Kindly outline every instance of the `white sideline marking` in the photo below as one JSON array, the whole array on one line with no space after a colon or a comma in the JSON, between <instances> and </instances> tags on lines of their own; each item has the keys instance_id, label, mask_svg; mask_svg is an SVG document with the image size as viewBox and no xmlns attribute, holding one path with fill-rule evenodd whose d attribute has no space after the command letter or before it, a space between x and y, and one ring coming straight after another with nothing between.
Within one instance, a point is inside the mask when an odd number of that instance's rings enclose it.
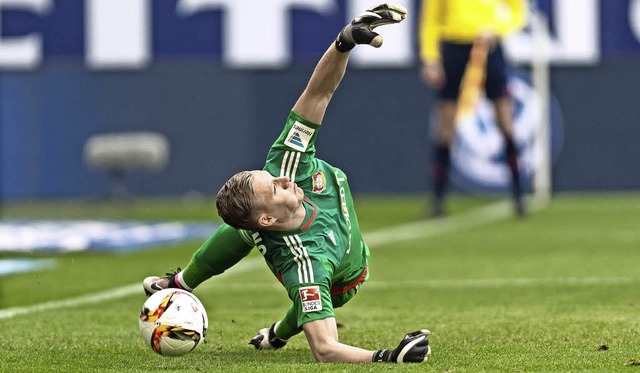
<instances>
[{"instance_id":1,"label":"white sideline marking","mask_svg":"<svg viewBox=\"0 0 640 373\"><path fill-rule=\"evenodd\" d=\"M18 315L27 314L40 311L70 307L85 304L95 303L107 300L121 298L129 295L135 292L141 292L140 284L135 284L122 287L100 293L75 297L57 301L51 301L30 306L9 308L8 309L0 310L0 319L7 319Z\"/></svg>"},{"instance_id":2,"label":"white sideline marking","mask_svg":"<svg viewBox=\"0 0 640 373\"><path fill-rule=\"evenodd\" d=\"M428 237L489 223L512 216L512 209L509 201L503 201L473 210L469 212L452 216L445 219L431 220L426 220L383 229L364 234L365 240L370 248L394 242ZM141 283L133 284L91 295L80 296L57 301L51 301L29 306L0 309L0 320L7 319L17 316L47 310L73 307L86 304L97 303L103 301L123 298L137 293L142 294ZM226 272L222 276L249 272L263 265L264 261L262 257L257 258L245 259Z\"/></svg>"},{"instance_id":3,"label":"white sideline marking","mask_svg":"<svg viewBox=\"0 0 640 373\"><path fill-rule=\"evenodd\" d=\"M453 215L445 219L425 220L382 229L368 233L363 233L365 241L371 249L374 246L382 245L394 242L404 241L430 237L451 232L483 225L513 216L513 207L511 201L501 201L489 205L478 208L462 214ZM531 212L541 209L546 205L533 200L529 202Z\"/></svg>"},{"instance_id":4,"label":"white sideline marking","mask_svg":"<svg viewBox=\"0 0 640 373\"><path fill-rule=\"evenodd\" d=\"M370 281L366 283L367 289L382 289L402 287L403 288L488 288L511 287L552 286L584 286L607 285L634 284L639 280L627 277L583 277L585 278L572 277L568 278L505 278L483 279L461 279L408 281Z\"/></svg>"}]
</instances>

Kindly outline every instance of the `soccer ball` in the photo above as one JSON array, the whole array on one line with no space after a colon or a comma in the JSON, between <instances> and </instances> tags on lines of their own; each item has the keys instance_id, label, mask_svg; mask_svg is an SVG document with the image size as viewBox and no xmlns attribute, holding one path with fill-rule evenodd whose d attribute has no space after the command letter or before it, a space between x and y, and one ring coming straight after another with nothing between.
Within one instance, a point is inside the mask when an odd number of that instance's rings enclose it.
<instances>
[{"instance_id":1,"label":"soccer ball","mask_svg":"<svg viewBox=\"0 0 640 373\"><path fill-rule=\"evenodd\" d=\"M194 350L204 341L208 326L208 320L206 310L198 298L191 293L180 289L164 289L153 294L144 302L139 319L139 326L141 335L144 341L157 353L164 356L182 356Z\"/></svg>"}]
</instances>

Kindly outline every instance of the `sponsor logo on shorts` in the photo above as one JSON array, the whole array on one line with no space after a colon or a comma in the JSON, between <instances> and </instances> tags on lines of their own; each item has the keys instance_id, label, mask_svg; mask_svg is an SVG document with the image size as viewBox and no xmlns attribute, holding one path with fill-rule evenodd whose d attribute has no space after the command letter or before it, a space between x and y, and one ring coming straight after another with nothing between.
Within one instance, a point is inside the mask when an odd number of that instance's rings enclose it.
<instances>
[{"instance_id":1,"label":"sponsor logo on shorts","mask_svg":"<svg viewBox=\"0 0 640 373\"><path fill-rule=\"evenodd\" d=\"M313 187L312 191L318 194L322 192L326 189L326 179L324 173L321 171L319 171L312 175L313 185L312 183Z\"/></svg>"},{"instance_id":2,"label":"sponsor logo on shorts","mask_svg":"<svg viewBox=\"0 0 640 373\"><path fill-rule=\"evenodd\" d=\"M306 151L310 141L316 130L296 121L288 133L284 142L288 146L295 150L302 152Z\"/></svg>"},{"instance_id":3,"label":"sponsor logo on shorts","mask_svg":"<svg viewBox=\"0 0 640 373\"><path fill-rule=\"evenodd\" d=\"M299 293L301 298L302 304L302 309L304 313L322 311L322 304L320 291L318 286L310 286L306 287L299 288Z\"/></svg>"}]
</instances>

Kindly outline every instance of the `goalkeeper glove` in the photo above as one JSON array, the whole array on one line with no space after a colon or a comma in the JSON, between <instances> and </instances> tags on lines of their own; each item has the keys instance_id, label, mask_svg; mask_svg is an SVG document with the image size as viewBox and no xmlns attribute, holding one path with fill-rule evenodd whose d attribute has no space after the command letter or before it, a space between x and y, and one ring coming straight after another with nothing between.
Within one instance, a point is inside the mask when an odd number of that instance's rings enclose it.
<instances>
[{"instance_id":1,"label":"goalkeeper glove","mask_svg":"<svg viewBox=\"0 0 640 373\"><path fill-rule=\"evenodd\" d=\"M379 26L400 22L406 18L407 8L397 4L389 4L385 3L369 9L355 18L341 30L336 39L335 44L338 51L344 53L349 51L354 48L356 44L368 44L377 48L381 46L383 41L383 37L372 30Z\"/></svg>"},{"instance_id":2,"label":"goalkeeper glove","mask_svg":"<svg viewBox=\"0 0 640 373\"><path fill-rule=\"evenodd\" d=\"M428 336L431 331L423 329L407 334L406 335L395 350L381 349L373 355L372 362L383 362L404 363L411 362L415 363L426 362L431 353L431 349L428 343Z\"/></svg>"},{"instance_id":3,"label":"goalkeeper glove","mask_svg":"<svg viewBox=\"0 0 640 373\"><path fill-rule=\"evenodd\" d=\"M278 349L284 347L289 340L283 340L277 337L275 333L275 329L279 321L278 321L269 328L265 328L261 329L255 337L250 340L248 344L252 345L257 349L261 350Z\"/></svg>"}]
</instances>

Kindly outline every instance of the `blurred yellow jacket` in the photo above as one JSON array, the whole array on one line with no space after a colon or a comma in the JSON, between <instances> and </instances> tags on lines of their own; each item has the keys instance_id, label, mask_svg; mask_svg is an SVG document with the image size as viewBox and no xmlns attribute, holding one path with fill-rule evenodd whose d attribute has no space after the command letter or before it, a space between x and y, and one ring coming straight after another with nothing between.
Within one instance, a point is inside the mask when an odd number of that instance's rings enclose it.
<instances>
[{"instance_id":1,"label":"blurred yellow jacket","mask_svg":"<svg viewBox=\"0 0 640 373\"><path fill-rule=\"evenodd\" d=\"M463 43L472 43L477 36L484 31L490 30L501 36L518 30L525 26L528 9L527 0L423 0L419 29L420 57L423 63L440 61L439 42L444 41Z\"/></svg>"}]
</instances>

